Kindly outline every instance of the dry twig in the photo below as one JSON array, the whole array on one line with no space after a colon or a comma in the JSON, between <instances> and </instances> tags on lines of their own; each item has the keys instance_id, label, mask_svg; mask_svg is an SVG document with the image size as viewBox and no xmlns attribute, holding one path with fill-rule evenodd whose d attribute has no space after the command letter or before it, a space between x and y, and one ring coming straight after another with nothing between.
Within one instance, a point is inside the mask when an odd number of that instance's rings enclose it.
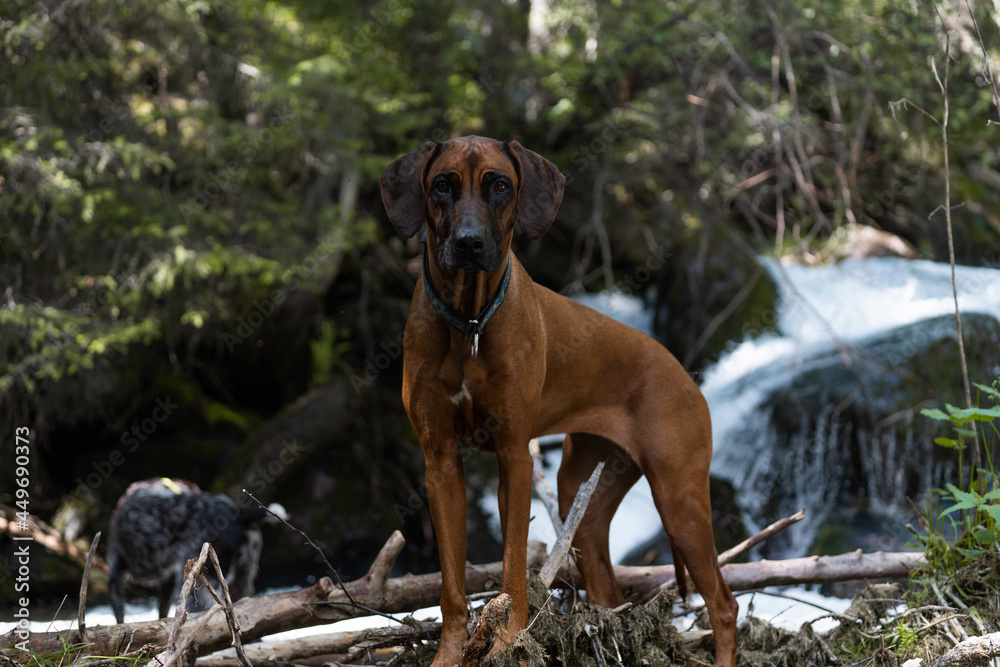
<instances>
[{"instance_id":1,"label":"dry twig","mask_svg":"<svg viewBox=\"0 0 1000 667\"><path fill-rule=\"evenodd\" d=\"M565 521L561 532L550 554L538 576L542 583L546 588L550 586L571 546L573 538L584 516L591 497L596 488L605 464L603 461L598 464L590 477L579 489Z\"/></svg>"},{"instance_id":2,"label":"dry twig","mask_svg":"<svg viewBox=\"0 0 1000 667\"><path fill-rule=\"evenodd\" d=\"M82 643L89 643L86 631L85 612L90 570L95 556L97 547L102 533L99 530L94 537L86 560L82 577L79 597L78 616L78 629Z\"/></svg>"},{"instance_id":3,"label":"dry twig","mask_svg":"<svg viewBox=\"0 0 1000 667\"><path fill-rule=\"evenodd\" d=\"M533 479L535 491L549 512L556 534L559 535L562 531L562 522L559 512L558 499L545 479L541 456L539 440L535 438L529 442L529 447L533 460Z\"/></svg>"}]
</instances>

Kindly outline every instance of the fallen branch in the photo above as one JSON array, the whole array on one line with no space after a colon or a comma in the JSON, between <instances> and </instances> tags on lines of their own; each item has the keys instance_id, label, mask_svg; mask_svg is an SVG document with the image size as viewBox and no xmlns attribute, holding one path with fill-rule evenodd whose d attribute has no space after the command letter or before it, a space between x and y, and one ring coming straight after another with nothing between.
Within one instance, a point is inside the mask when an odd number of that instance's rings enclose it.
<instances>
[{"instance_id":1,"label":"fallen branch","mask_svg":"<svg viewBox=\"0 0 1000 667\"><path fill-rule=\"evenodd\" d=\"M176 604L174 623L164 651L155 657L156 664L160 664L169 667L174 663L195 640L196 633L189 633L179 645L181 629L188 617L186 601L196 580L208 558L208 554L212 547L209 542L205 542L197 559L193 561L188 561L185 567L185 579ZM211 608L200 619L197 627L200 628L212 615L216 608Z\"/></svg>"},{"instance_id":2,"label":"fallen branch","mask_svg":"<svg viewBox=\"0 0 1000 667\"><path fill-rule=\"evenodd\" d=\"M291 629L321 625L370 613L360 606L377 600L380 611L392 613L408 612L438 604L441 592L441 574L409 575L387 579L380 585L373 571L345 586L359 605L350 605L345 593L325 577L314 585L300 590L239 600L232 608L246 642ZM733 591L767 586L881 578L905 578L912 569L924 564L922 553L882 553L864 554L856 552L846 555L724 565L722 572ZM115 656L127 646L166 645L172 628L167 618L154 621L88 628L91 644L86 650L90 655ZM203 625L185 633L203 655L225 648L231 641L231 635L224 616L208 612L191 616ZM619 566L614 569L619 582L630 597L655 589L675 573L673 566L634 567ZM48 653L81 643L77 629L60 632L32 633L27 647L36 654ZM502 579L502 562L485 565L467 565L466 578L467 594L496 588ZM544 559L544 548L534 542L534 550L529 553L529 569L539 568ZM565 566L558 573L561 580L580 580L576 567ZM7 656L16 661L32 660L32 653L9 651ZM0 645L13 645L17 640L12 632L0 637ZM400 543L393 537L392 550Z\"/></svg>"},{"instance_id":3,"label":"fallen branch","mask_svg":"<svg viewBox=\"0 0 1000 667\"><path fill-rule=\"evenodd\" d=\"M85 565L88 555L72 543L64 539L58 531L46 522L34 515L29 516L27 522L29 526L27 530L19 528L20 522L10 519L16 516L16 510L6 505L0 505L0 533L6 533L15 537L22 536L31 536L34 542L44 547L51 553L64 555L81 565ZM106 573L108 569L107 563L102 558L95 556L92 560L93 566Z\"/></svg>"},{"instance_id":4,"label":"fallen branch","mask_svg":"<svg viewBox=\"0 0 1000 667\"><path fill-rule=\"evenodd\" d=\"M215 600L224 610L233 641L232 645L240 665L244 667L254 667L246 655L242 642L240 628L233 609L233 603L226 579L214 548L209 547L209 555L215 570L222 592L222 599L214 590L202 572L200 576L204 586L209 590Z\"/></svg>"},{"instance_id":5,"label":"fallen branch","mask_svg":"<svg viewBox=\"0 0 1000 667\"><path fill-rule=\"evenodd\" d=\"M805 510L804 508L795 514L785 518L778 520L741 543L727 550L718 556L718 561L720 566L725 565L744 553L795 523L805 518Z\"/></svg>"},{"instance_id":6,"label":"fallen branch","mask_svg":"<svg viewBox=\"0 0 1000 667\"><path fill-rule=\"evenodd\" d=\"M1000 656L1000 632L966 639L945 653L932 663L928 667L974 667L985 664L989 660Z\"/></svg>"},{"instance_id":7,"label":"fallen branch","mask_svg":"<svg viewBox=\"0 0 1000 667\"><path fill-rule=\"evenodd\" d=\"M461 667L474 667L479 665L488 652L501 631L508 625L512 611L512 601L509 595L503 593L490 601L480 610L479 619L463 654Z\"/></svg>"},{"instance_id":8,"label":"fallen branch","mask_svg":"<svg viewBox=\"0 0 1000 667\"><path fill-rule=\"evenodd\" d=\"M439 640L441 631L441 623L425 622L407 621L406 625L395 626L369 629L362 632L362 640L347 649L348 659L352 660L364 653L382 648L395 647L427 640ZM331 644L335 639L335 634L329 635ZM295 655L301 657L299 649L296 647ZM284 657L286 654L278 654Z\"/></svg>"},{"instance_id":9,"label":"fallen branch","mask_svg":"<svg viewBox=\"0 0 1000 667\"><path fill-rule=\"evenodd\" d=\"M102 533L99 530L94 537L86 560L82 577L79 597L78 616L78 630L82 643L87 643L86 623L85 617L87 594L91 568L96 552L97 547Z\"/></svg>"},{"instance_id":10,"label":"fallen branch","mask_svg":"<svg viewBox=\"0 0 1000 667\"><path fill-rule=\"evenodd\" d=\"M584 516L591 497L596 488L605 464L602 460L595 468L588 480L580 486L557 540L550 554L538 576L545 588L550 587L570 548L576 532Z\"/></svg>"},{"instance_id":11,"label":"fallen branch","mask_svg":"<svg viewBox=\"0 0 1000 667\"><path fill-rule=\"evenodd\" d=\"M416 640L439 637L440 624L424 623L426 636L421 635L415 628L406 625L367 630L327 633L289 639L263 642L246 646L245 651L246 657L255 664L267 662L272 656L280 656L282 660L290 661L301 660L318 656L336 654L347 654L353 647L366 645L369 641L374 642L378 641L377 637L371 637L372 633L383 631L395 631L400 633L398 637L394 636L395 641L386 638L382 644L370 646L379 649L383 644L394 645L406 639ZM196 663L197 667L227 667L237 662L235 651L231 648L198 659ZM433 631L436 625L437 633Z\"/></svg>"},{"instance_id":12,"label":"fallen branch","mask_svg":"<svg viewBox=\"0 0 1000 667\"><path fill-rule=\"evenodd\" d=\"M733 591L746 590L763 587L856 580L907 577L910 571L925 564L923 553L905 552L880 552L864 554L859 551L835 556L815 556L779 561L767 560L749 563L727 564L721 568L724 579ZM640 567L614 566L615 575L623 589L634 594L640 594L658 586L663 581L674 576L674 565Z\"/></svg>"},{"instance_id":13,"label":"fallen branch","mask_svg":"<svg viewBox=\"0 0 1000 667\"><path fill-rule=\"evenodd\" d=\"M719 555L718 562L721 566L730 562L742 554L793 524L805 518L805 510L803 509L794 515L778 520L744 541ZM661 583L657 589L648 592L642 596L641 601L646 602L665 590L676 587L676 577L670 577Z\"/></svg>"}]
</instances>

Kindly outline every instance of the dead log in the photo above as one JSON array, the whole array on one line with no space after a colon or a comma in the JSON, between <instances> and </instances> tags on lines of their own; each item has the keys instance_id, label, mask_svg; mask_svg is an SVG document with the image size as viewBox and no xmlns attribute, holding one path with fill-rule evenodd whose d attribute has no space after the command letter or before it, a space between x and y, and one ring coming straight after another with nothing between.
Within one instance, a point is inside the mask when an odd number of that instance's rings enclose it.
<instances>
[{"instance_id":1,"label":"dead log","mask_svg":"<svg viewBox=\"0 0 1000 667\"><path fill-rule=\"evenodd\" d=\"M441 591L440 574L410 575L379 581L402 544L401 536L393 536L367 575L345 586L359 606L352 605L347 594L326 577L306 589L265 596L241 599L234 606L234 613L246 642L295 628L310 627L370 614L368 607L388 613L408 612L438 604ZM864 553L857 552L843 555L724 565L722 573L734 591L771 586L848 580L907 577L910 570L923 564L923 555L918 553ZM162 648L167 642L173 622L169 618L141 623L88 627L88 654L111 656L133 647L154 644ZM618 566L614 569L619 582L629 595L638 595L655 589L675 572L673 566L635 567ZM224 614L213 614L192 638L201 656L227 647L233 639ZM467 593L497 588L502 581L502 562L485 565L468 565L466 577ZM61 650L65 644L80 644L80 638L77 629L62 632L32 633L28 645L32 652L40 654ZM545 560L544 547L535 543L534 551L529 556L529 567L536 570ZM557 578L563 581L581 580L575 567L564 567ZM13 645L17 640L13 632L0 637L0 645ZM7 655L16 661L24 659L30 654L20 651L8 651ZM190 625L195 626L208 611L191 617Z\"/></svg>"},{"instance_id":2,"label":"dead log","mask_svg":"<svg viewBox=\"0 0 1000 667\"><path fill-rule=\"evenodd\" d=\"M17 512L14 508L4 505L0 505L0 533L10 534L15 537L22 536L30 536L34 542L43 546L51 553L64 555L82 566L87 563L88 553L83 551L70 541L65 540L59 531L35 515L29 515L27 522L27 527L23 527L19 521L13 520ZM97 555L92 558L93 567L103 572L107 572L108 568L107 563Z\"/></svg>"},{"instance_id":3,"label":"dead log","mask_svg":"<svg viewBox=\"0 0 1000 667\"><path fill-rule=\"evenodd\" d=\"M295 591L243 599L235 603L233 608L244 641L248 642L291 629L311 627L371 614L371 609L392 613L408 612L438 604L441 592L440 574L411 575L383 580L383 576L405 543L398 531L387 543L366 576L345 585L346 593L325 576L312 586ZM162 648L167 644L173 624L173 619L160 619L154 621L87 627L90 644L85 651L91 655L116 655L126 647L152 644ZM210 611L190 615L189 625L197 628L196 636L191 636L191 642L197 645L200 656L228 647L232 639L224 614L216 614ZM32 653L41 654L62 650L64 646L80 644L79 631L74 629L60 632L32 633L28 641L29 652L11 651L6 654L16 661L28 658ZM502 563L467 566L467 592L472 593L497 588L502 580ZM545 560L545 545L535 542L529 552L529 568L538 569ZM13 645L18 641L12 631L0 637L0 645Z\"/></svg>"},{"instance_id":4,"label":"dead log","mask_svg":"<svg viewBox=\"0 0 1000 667\"><path fill-rule=\"evenodd\" d=\"M271 641L247 645L245 649L246 656L254 665L265 662L277 655L284 660L300 660L324 655L345 654L353 647L361 645L370 639L371 629L343 632L327 633L283 640ZM222 667L226 665L238 665L234 649L228 649L199 659L196 663L198 667ZM416 630L409 626L396 626L391 628L384 628L379 630L401 630L419 640ZM432 626L437 624L428 623L424 625Z\"/></svg>"},{"instance_id":5,"label":"dead log","mask_svg":"<svg viewBox=\"0 0 1000 667\"><path fill-rule=\"evenodd\" d=\"M724 577L732 590L746 590L763 587L856 580L907 577L910 571L924 564L923 554L914 552L880 552L865 554L859 550L852 553L833 556L815 556L778 561L766 560L756 562L724 565L721 569ZM614 570L619 583L624 590L639 594L656 587L664 580L674 576L674 567L670 565L638 567L615 566Z\"/></svg>"},{"instance_id":6,"label":"dead log","mask_svg":"<svg viewBox=\"0 0 1000 667\"><path fill-rule=\"evenodd\" d=\"M468 642L462 657L461 667L474 667L480 663L490 649L498 635L508 625L512 611L512 601L509 595L503 593L497 597L491 600L480 610L478 623Z\"/></svg>"},{"instance_id":7,"label":"dead log","mask_svg":"<svg viewBox=\"0 0 1000 667\"><path fill-rule=\"evenodd\" d=\"M222 472L213 486L233 498L239 498L243 488L249 484L247 480L260 479L258 470L268 470L268 484L252 484L250 489L265 504L272 501L274 492L306 465L318 451L327 451L330 442L335 442L356 411L356 393L347 378L343 376L308 392L251 435L240 447L239 454L232 459L233 463ZM283 464L276 472L268 467L276 460Z\"/></svg>"},{"instance_id":8,"label":"dead log","mask_svg":"<svg viewBox=\"0 0 1000 667\"><path fill-rule=\"evenodd\" d=\"M971 637L958 644L931 663L929 667L974 667L987 664L990 659L1000 657L1000 632L976 637Z\"/></svg>"}]
</instances>

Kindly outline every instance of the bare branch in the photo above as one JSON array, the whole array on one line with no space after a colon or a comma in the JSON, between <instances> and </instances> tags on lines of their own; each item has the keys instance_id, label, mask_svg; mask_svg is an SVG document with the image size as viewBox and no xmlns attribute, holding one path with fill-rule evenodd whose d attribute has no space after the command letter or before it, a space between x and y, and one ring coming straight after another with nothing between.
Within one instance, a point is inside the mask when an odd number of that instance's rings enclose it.
<instances>
[{"instance_id":1,"label":"bare branch","mask_svg":"<svg viewBox=\"0 0 1000 667\"><path fill-rule=\"evenodd\" d=\"M573 504L564 523L563 530L559 536L546 562L538 576L541 581L546 588L550 586L571 546L573 538L584 516L591 497L597 485L605 465L603 460L596 467L589 479L580 486Z\"/></svg>"},{"instance_id":2,"label":"bare branch","mask_svg":"<svg viewBox=\"0 0 1000 667\"><path fill-rule=\"evenodd\" d=\"M793 515L779 520L773 523L741 543L727 550L718 556L718 562L720 566L730 562L740 555L785 529L791 525L805 518L805 509L803 509Z\"/></svg>"},{"instance_id":3,"label":"bare branch","mask_svg":"<svg viewBox=\"0 0 1000 667\"><path fill-rule=\"evenodd\" d=\"M562 532L562 522L559 512L558 500L545 479L541 457L539 442L536 437L529 442L529 447L533 460L533 479L535 491L548 510L557 535Z\"/></svg>"},{"instance_id":4,"label":"bare branch","mask_svg":"<svg viewBox=\"0 0 1000 667\"><path fill-rule=\"evenodd\" d=\"M935 3L934 8L945 34L945 60L943 81L939 75L933 57L930 62L933 73L941 91L943 106L943 117L941 123L942 142L945 176L945 200L944 204L955 313L958 347L967 409L972 407L971 389L964 345L962 321L958 298L956 278L956 265L951 208L950 162L949 153L949 138L948 127L950 110L948 92L948 86L950 70L950 47L951 37L950 32L938 6ZM982 465L978 436L973 443L973 459L976 469ZM960 481L963 472L959 471Z\"/></svg>"},{"instance_id":5,"label":"bare branch","mask_svg":"<svg viewBox=\"0 0 1000 667\"><path fill-rule=\"evenodd\" d=\"M85 618L87 594L89 582L90 571L101 535L99 530L94 537L86 560L82 577L79 597L78 616L78 629L82 643L88 643Z\"/></svg>"}]
</instances>

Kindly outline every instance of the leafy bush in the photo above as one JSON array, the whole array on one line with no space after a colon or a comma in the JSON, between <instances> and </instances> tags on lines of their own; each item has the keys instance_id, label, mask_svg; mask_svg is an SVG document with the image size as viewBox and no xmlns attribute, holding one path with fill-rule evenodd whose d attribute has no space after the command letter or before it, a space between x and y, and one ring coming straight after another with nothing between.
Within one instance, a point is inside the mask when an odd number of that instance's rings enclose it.
<instances>
[{"instance_id":1,"label":"leafy bush","mask_svg":"<svg viewBox=\"0 0 1000 667\"><path fill-rule=\"evenodd\" d=\"M1000 393L995 382L993 387L980 384L974 385L993 402L993 406L962 409L949 404L945 404L945 411L938 409L926 409L921 412L926 417L951 424L954 430L954 437L940 437L934 440L937 445L958 451L959 484L947 483L944 489L930 490L923 525L927 535L917 535L917 543L924 548L931 571L946 574L953 572L957 566L982 557L989 551L1000 551L1000 483L993 457L1000 434L996 421L1000 416ZM975 455L966 480L966 452L971 442L974 448L981 448L983 466L974 464L981 459ZM981 423L982 428L969 428L977 422Z\"/></svg>"}]
</instances>

